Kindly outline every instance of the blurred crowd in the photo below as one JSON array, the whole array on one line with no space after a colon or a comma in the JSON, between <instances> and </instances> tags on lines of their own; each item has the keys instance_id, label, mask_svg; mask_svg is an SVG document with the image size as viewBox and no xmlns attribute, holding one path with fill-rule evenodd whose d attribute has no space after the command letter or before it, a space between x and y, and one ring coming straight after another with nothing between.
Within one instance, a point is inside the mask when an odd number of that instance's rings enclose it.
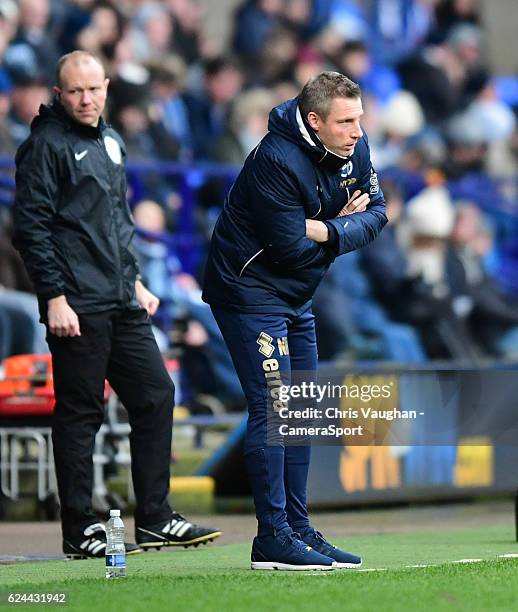
<instances>
[{"instance_id":1,"label":"blurred crowd","mask_svg":"<svg viewBox=\"0 0 518 612\"><path fill-rule=\"evenodd\" d=\"M479 0L244 0L235 4L228 43L210 39L202 1L191 0L0 0L0 156L11 156L28 134L30 123L41 103L51 102L56 59L77 47L101 56L110 80L107 119L122 133L130 162L224 163L239 166L266 133L270 108L296 95L310 77L324 70L338 70L361 84L365 114L362 123L369 136L374 166L382 177L391 223L372 246L338 259L315 298L321 358L366 358L421 362L430 359L483 359L491 356L518 358L518 277L514 264L518 258L516 172L518 153L518 77L492 74L487 59L487 42ZM217 328L199 296L200 267L187 273L175 247L186 197L176 178L149 170L130 172L131 200L139 230L137 245L147 283L164 301L157 325L162 328L164 350L179 345L192 382L202 379L200 393L227 393L238 401L239 387ZM2 185L0 283L0 358L14 351L46 350L39 330L19 322L20 317L34 320L27 281L10 246L8 200ZM229 182L208 173L191 180L197 251L200 263ZM26 309L11 306L15 294Z\"/></svg>"}]
</instances>

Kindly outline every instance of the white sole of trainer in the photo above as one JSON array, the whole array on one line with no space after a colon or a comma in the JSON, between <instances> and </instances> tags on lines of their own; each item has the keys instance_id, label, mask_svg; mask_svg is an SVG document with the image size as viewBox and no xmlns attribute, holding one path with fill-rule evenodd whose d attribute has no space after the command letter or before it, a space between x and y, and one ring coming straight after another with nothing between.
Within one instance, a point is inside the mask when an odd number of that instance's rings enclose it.
<instances>
[{"instance_id":1,"label":"white sole of trainer","mask_svg":"<svg viewBox=\"0 0 518 612\"><path fill-rule=\"evenodd\" d=\"M361 567L362 565L362 561L358 564L346 563L341 563L334 561L334 566L338 569L357 569Z\"/></svg>"},{"instance_id":2,"label":"white sole of trainer","mask_svg":"<svg viewBox=\"0 0 518 612\"><path fill-rule=\"evenodd\" d=\"M317 565L294 565L277 562L251 562L251 570L266 570L289 571L327 571L336 569L335 563L331 566Z\"/></svg>"}]
</instances>

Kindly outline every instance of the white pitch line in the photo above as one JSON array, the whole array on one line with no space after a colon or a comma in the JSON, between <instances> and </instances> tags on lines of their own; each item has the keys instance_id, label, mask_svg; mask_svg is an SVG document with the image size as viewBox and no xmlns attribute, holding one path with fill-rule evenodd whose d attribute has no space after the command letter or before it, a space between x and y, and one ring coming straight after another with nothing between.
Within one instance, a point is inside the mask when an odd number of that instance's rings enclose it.
<instances>
[{"instance_id":1,"label":"white pitch line","mask_svg":"<svg viewBox=\"0 0 518 612\"><path fill-rule=\"evenodd\" d=\"M491 561L491 558L486 559L463 559L447 562L435 564L423 564L407 565L402 567L408 569L425 568L432 567L436 567L447 564L461 564L478 563L486 561ZM388 569L392 569L396 570L402 568L362 568L354 571L357 572L373 572L388 571ZM495 558L507 559L518 558L518 553L510 553L506 554L499 555Z\"/></svg>"}]
</instances>

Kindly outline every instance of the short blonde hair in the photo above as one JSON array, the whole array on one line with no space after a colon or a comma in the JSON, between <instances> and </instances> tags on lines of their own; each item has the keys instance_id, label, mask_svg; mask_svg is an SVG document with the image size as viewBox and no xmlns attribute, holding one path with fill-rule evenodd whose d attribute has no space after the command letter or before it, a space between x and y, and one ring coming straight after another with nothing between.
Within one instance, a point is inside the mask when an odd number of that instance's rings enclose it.
<instances>
[{"instance_id":1,"label":"short blonde hair","mask_svg":"<svg viewBox=\"0 0 518 612\"><path fill-rule=\"evenodd\" d=\"M91 53L87 51L81 50L75 50L62 56L58 61L56 65L56 83L58 87L62 87L61 74L64 66L69 60L89 59L94 61L105 71L103 63L100 58Z\"/></svg>"},{"instance_id":2,"label":"short blonde hair","mask_svg":"<svg viewBox=\"0 0 518 612\"><path fill-rule=\"evenodd\" d=\"M305 120L309 112L314 112L325 120L328 116L330 111L331 103L334 98L360 98L361 92L359 85L344 75L340 73L332 71L324 71L311 79L307 82L299 96L299 103L300 112Z\"/></svg>"}]
</instances>

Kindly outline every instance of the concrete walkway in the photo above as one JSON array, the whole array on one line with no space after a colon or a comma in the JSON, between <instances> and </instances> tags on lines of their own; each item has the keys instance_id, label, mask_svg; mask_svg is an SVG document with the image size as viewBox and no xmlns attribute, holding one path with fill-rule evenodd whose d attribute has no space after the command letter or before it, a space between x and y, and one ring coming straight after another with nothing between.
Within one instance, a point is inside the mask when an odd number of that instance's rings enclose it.
<instances>
[{"instance_id":1,"label":"concrete walkway","mask_svg":"<svg viewBox=\"0 0 518 612\"><path fill-rule=\"evenodd\" d=\"M355 534L371 534L405 532L417 530L449 529L481 526L514 525L514 513L512 501L496 501L472 504L455 504L436 506L429 506L321 513L312 515L313 524L327 536L343 538ZM37 559L62 558L60 526L58 522L5 522L0 525L0 564ZM255 532L256 523L253 515L238 515L226 514L207 516L187 516L190 521L217 528L223 531L223 536L214 543L217 545L251 542ZM133 535L133 520L128 518L125 522L129 542Z\"/></svg>"}]
</instances>

